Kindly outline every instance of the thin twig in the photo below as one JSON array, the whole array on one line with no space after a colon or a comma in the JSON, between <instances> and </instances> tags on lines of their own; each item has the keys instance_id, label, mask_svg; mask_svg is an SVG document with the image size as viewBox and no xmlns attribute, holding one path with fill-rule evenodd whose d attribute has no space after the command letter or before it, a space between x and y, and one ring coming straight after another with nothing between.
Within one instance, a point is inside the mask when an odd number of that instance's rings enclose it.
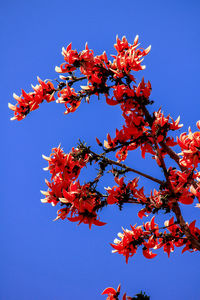
<instances>
[{"instance_id":1,"label":"thin twig","mask_svg":"<svg viewBox=\"0 0 200 300\"><path fill-rule=\"evenodd\" d=\"M133 172L146 178L155 182L159 184L163 184L164 182L156 178L144 173L137 170L133 168L129 167L124 164L117 162L108 158L106 158L102 155L97 154L94 152L90 150L89 151L89 152L100 159L104 159L107 163L112 165L116 165L123 168L128 172L128 171Z\"/></svg>"}]
</instances>

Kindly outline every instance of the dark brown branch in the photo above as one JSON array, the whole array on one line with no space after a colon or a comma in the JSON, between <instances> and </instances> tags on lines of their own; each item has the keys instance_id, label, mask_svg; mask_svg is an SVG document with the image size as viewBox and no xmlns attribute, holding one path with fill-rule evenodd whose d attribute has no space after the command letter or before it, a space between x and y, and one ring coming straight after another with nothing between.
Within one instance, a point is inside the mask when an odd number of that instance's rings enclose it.
<instances>
[{"instance_id":1,"label":"dark brown branch","mask_svg":"<svg viewBox=\"0 0 200 300\"><path fill-rule=\"evenodd\" d=\"M178 165L182 171L186 170L186 168L184 166L180 165L179 158L179 157L169 146L165 145L167 144L163 141L159 143L162 147L168 154Z\"/></svg>"},{"instance_id":2,"label":"dark brown branch","mask_svg":"<svg viewBox=\"0 0 200 300\"><path fill-rule=\"evenodd\" d=\"M163 184L164 182L147 174L146 174L135 169L127 166L126 165L115 161L107 158L101 155L97 154L94 152L90 150L89 151L89 152L100 159L104 159L107 163L112 165L116 165L123 168L128 172L133 172L146 178L155 182L159 184Z\"/></svg>"}]
</instances>

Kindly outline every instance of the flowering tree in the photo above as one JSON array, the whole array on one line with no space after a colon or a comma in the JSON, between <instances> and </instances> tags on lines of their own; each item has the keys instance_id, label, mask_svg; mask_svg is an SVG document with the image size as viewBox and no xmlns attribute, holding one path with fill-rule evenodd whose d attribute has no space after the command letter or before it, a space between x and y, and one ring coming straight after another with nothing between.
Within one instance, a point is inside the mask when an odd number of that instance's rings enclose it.
<instances>
[{"instance_id":1,"label":"flowering tree","mask_svg":"<svg viewBox=\"0 0 200 300\"><path fill-rule=\"evenodd\" d=\"M195 224L195 220L190 223L186 222L181 211L181 205L192 205L197 201L196 207L200 209L200 173L197 169L200 159L200 131L193 133L190 128L188 133L184 132L175 140L171 133L179 129L184 125L179 124L180 116L175 121L170 115L165 116L161 109L150 114L149 108L154 102L150 99L151 89L151 84L143 79L137 84L134 72L142 71L145 67L142 63L143 59L149 52L151 47L144 49L139 47L137 35L132 45L123 37L121 41L117 36L115 47L117 53L112 60L108 60L106 53L95 56L93 50L89 49L87 43L83 51L72 50L71 44L61 50L65 61L55 70L61 74L54 85L51 81L38 79L39 84L33 87L33 92L27 93L23 90L21 96L14 95L16 105L9 104L9 108L15 112L11 120L22 120L32 111L38 108L43 101L60 103L64 104L66 109L65 114L75 112L84 98L88 104L92 96L104 96L107 104L112 106L119 105L124 119L124 124L121 129L117 129L114 138L108 132L106 140L102 142L96 137L100 150L100 154L92 151L91 147L80 141L77 147L73 148L68 154L60 146L53 148L49 157L42 155L49 165L45 168L51 175L50 181L46 181L47 191L41 191L44 196L42 202L60 206L56 218L73 222L88 224L90 230L92 225L101 226L107 224L99 219L99 212L109 205L117 205L121 210L127 203L139 206L138 217L142 219L152 214L151 220L139 226L134 225L118 234L118 238L111 244L113 251L124 256L127 264L129 258L136 254L138 247L142 248L143 254L149 260L157 255L156 250L162 248L169 257L176 247L182 247L182 254L186 251L192 252L200 250L200 231ZM143 159L150 153L161 171L159 179L135 169L125 163L128 153L140 147ZM128 171L150 180L157 186L149 195L145 194L144 187L138 187L138 176L127 181L126 176ZM86 168L88 164L98 166L97 174L91 181L81 184L78 179L82 169ZM116 184L101 191L98 185L107 171L113 176ZM120 285L116 291L113 287L105 289L102 294L108 295L106 300L119 299ZM160 225L155 221L155 215L162 212L173 214L171 218ZM132 298L124 294L123 299L148 299L148 295L138 294L136 298ZM73 87L82 81L86 82L77 91ZM171 166L166 166L166 158L171 159ZM173 146L180 146L179 154L174 150ZM195 125L200 129L200 120ZM111 158L114 153L116 159Z\"/></svg>"}]
</instances>

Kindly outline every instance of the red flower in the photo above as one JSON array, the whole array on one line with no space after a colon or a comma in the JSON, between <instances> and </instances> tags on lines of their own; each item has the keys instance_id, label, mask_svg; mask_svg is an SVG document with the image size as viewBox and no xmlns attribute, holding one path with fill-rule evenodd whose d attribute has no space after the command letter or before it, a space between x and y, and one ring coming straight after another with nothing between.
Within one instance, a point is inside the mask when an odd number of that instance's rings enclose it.
<instances>
[{"instance_id":1,"label":"red flower","mask_svg":"<svg viewBox=\"0 0 200 300\"><path fill-rule=\"evenodd\" d=\"M45 181L48 187L48 191L41 191L41 193L46 197L43 199L41 199L41 202L44 203L51 203L53 207L59 203L59 198L63 197L62 190L68 188L69 184L69 181L67 180L63 180L63 178L61 174L55 176L53 182L50 182L46 180Z\"/></svg>"},{"instance_id":2,"label":"red flower","mask_svg":"<svg viewBox=\"0 0 200 300\"><path fill-rule=\"evenodd\" d=\"M119 285L116 291L114 288L110 287L106 288L102 293L102 295L107 295L109 296L105 299L108 300L114 300L118 299L118 297L120 293L121 285Z\"/></svg>"},{"instance_id":3,"label":"red flower","mask_svg":"<svg viewBox=\"0 0 200 300\"><path fill-rule=\"evenodd\" d=\"M138 85L135 91L137 97L143 97L147 99L149 98L150 94L152 89L150 81L149 81L146 83L144 82L144 78L142 78L142 80Z\"/></svg>"},{"instance_id":4,"label":"red flower","mask_svg":"<svg viewBox=\"0 0 200 300\"><path fill-rule=\"evenodd\" d=\"M44 170L49 170L52 175L52 182L45 181L48 186L48 191L41 191L45 198L45 199L40 200L44 203L50 203L55 206L59 201L62 205L66 205L66 207L58 210L58 215L56 220L60 218L63 219L68 218L69 221L82 223L89 224L90 229L92 224L99 226L105 225L106 223L100 221L96 211L100 204L100 200L99 195L94 192L90 189L90 184L80 185L79 181L75 181L78 177L81 169L87 164L89 158L88 154L81 154L81 150L77 148L73 148L69 154L65 154L60 147L53 148L50 157L43 156L48 162L48 167Z\"/></svg>"},{"instance_id":5,"label":"red flower","mask_svg":"<svg viewBox=\"0 0 200 300\"><path fill-rule=\"evenodd\" d=\"M124 36L121 42L117 36L117 43L114 45L118 53L117 56L113 56L114 60L112 64L110 69L115 75L115 77L123 77L124 75L123 73L129 74L131 70L136 71L142 70L145 69L145 66L142 66L141 63L143 61L143 57L147 55L149 52L151 48L151 46L144 50L145 49L137 49L138 45L138 36L137 35L132 46L129 44Z\"/></svg>"},{"instance_id":6,"label":"red flower","mask_svg":"<svg viewBox=\"0 0 200 300\"><path fill-rule=\"evenodd\" d=\"M190 173L182 172L175 169L169 168L169 175L170 173L169 179L174 192L177 196L178 201L184 204L192 204L194 200L194 198L193 194L189 191L189 187L188 178L191 176Z\"/></svg>"},{"instance_id":7,"label":"red flower","mask_svg":"<svg viewBox=\"0 0 200 300\"><path fill-rule=\"evenodd\" d=\"M119 252L118 253L123 255L126 259L126 263L128 263L129 256L130 257L132 257L137 251L138 245L142 244L142 243L144 239L144 234L143 230L141 226L136 227L136 224L135 226L131 226L131 229L133 230L123 229L123 233L118 233L118 237L122 240L116 239L114 240L114 244L111 244L111 246L116 250L112 250L113 253Z\"/></svg>"},{"instance_id":8,"label":"red flower","mask_svg":"<svg viewBox=\"0 0 200 300\"><path fill-rule=\"evenodd\" d=\"M148 249L149 248L146 249L147 248L143 249L143 254L145 258L150 259L154 258L154 257L158 255L154 253L151 253L153 252Z\"/></svg>"},{"instance_id":9,"label":"red flower","mask_svg":"<svg viewBox=\"0 0 200 300\"><path fill-rule=\"evenodd\" d=\"M11 120L20 120L24 119L29 112L34 110L38 108L41 103L45 100L48 102L54 101L55 100L54 95L55 89L53 85L49 80L48 82L42 81L38 76L39 85L33 86L32 87L34 91L27 94L24 90L22 90L22 94L20 97L15 94L13 94L14 99L17 100L17 104L13 105L9 103L8 106L10 109L14 111L14 117L11 118Z\"/></svg>"},{"instance_id":10,"label":"red flower","mask_svg":"<svg viewBox=\"0 0 200 300\"><path fill-rule=\"evenodd\" d=\"M75 64L79 62L79 56L77 50L72 50L72 43L70 43L65 50L64 46L62 49L62 55L64 56L64 60L67 62L60 65L62 66L58 67L56 65L55 70L56 72L61 73L71 72L75 70L76 70L76 68Z\"/></svg>"},{"instance_id":11,"label":"red flower","mask_svg":"<svg viewBox=\"0 0 200 300\"><path fill-rule=\"evenodd\" d=\"M124 182L124 177L121 177L120 179L117 177L115 177L115 182L120 186L112 186L114 187L110 188L111 187L105 188L108 193L107 203L109 204L122 203L124 202L122 201L128 202L130 198L130 203L131 201L131 197L135 196L137 189L136 189L139 178L135 178L126 185Z\"/></svg>"},{"instance_id":12,"label":"red flower","mask_svg":"<svg viewBox=\"0 0 200 300\"><path fill-rule=\"evenodd\" d=\"M80 223L89 224L89 228L91 229L91 225L93 224L97 226L102 226L106 224L106 223L99 221L97 214L95 210L97 204L100 204L98 196L94 193L90 191L90 185L88 184L81 186L79 182L75 182L70 184L68 191L64 190L63 191L63 198L59 200L63 203L69 204L71 205L70 210L71 217L67 217L69 221L76 222L78 221Z\"/></svg>"},{"instance_id":13,"label":"red flower","mask_svg":"<svg viewBox=\"0 0 200 300\"><path fill-rule=\"evenodd\" d=\"M182 157L182 159L180 161L180 163L184 166L188 168L196 168L198 164L200 161L200 132L196 132L192 133L190 127L189 130L189 134L183 133L179 136L181 137L176 139L182 151L179 155L183 156ZM197 126L199 129L199 122L197 122Z\"/></svg>"},{"instance_id":14,"label":"red flower","mask_svg":"<svg viewBox=\"0 0 200 300\"><path fill-rule=\"evenodd\" d=\"M64 103L67 110L66 109L65 114L76 111L76 109L80 106L81 102L80 98L74 90L74 89L69 87L68 84L67 84L65 88L58 92L58 98L56 102L59 103ZM69 104L69 108L68 106Z\"/></svg>"}]
</instances>

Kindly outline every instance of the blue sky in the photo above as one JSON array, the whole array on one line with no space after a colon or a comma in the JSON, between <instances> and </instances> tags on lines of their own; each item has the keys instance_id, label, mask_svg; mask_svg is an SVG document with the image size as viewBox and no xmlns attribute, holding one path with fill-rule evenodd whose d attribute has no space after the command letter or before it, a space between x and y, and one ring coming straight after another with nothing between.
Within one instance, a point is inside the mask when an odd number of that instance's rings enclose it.
<instances>
[{"instance_id":1,"label":"blue sky","mask_svg":"<svg viewBox=\"0 0 200 300\"><path fill-rule=\"evenodd\" d=\"M126 266L124 257L111 253L110 243L121 229L139 221L136 207L127 207L121 212L114 208L109 208L101 212L101 220L109 223L103 227L93 227L91 232L85 224L80 226L66 221L52 222L56 215L56 208L40 203L40 190L46 188L44 180L49 175L41 169L47 165L41 155L49 155L52 148L60 143L67 153L81 137L96 149L95 136L103 140L108 132L113 134L116 127L120 128L122 121L119 109L107 106L103 98L98 101L94 98L90 105L82 104L76 113L65 116L63 105L54 103L41 105L40 109L34 112L21 122L8 121L12 114L7 107L8 102L15 103L12 97L13 92L19 95L23 87L27 92L31 91L30 83L35 85L37 76L43 79L56 77L54 67L62 62L61 48L71 42L78 51L83 50L86 40L97 55L104 50L109 54L114 54L113 46L116 35L126 35L130 42L134 41L135 34L139 34L142 46L152 45L152 50L145 60L147 68L142 74L135 74L139 79L143 74L146 80L151 80L153 90L152 97L156 102L155 106L156 110L161 106L166 114L170 113L175 119L180 114L184 126L182 130L187 131L190 125L194 131L196 121L200 119L199 73L200 59L200 26L199 22L200 6L199 1L171 1L134 1L58 1L18 1L0 2L1 60L1 101L2 145L0 149L2 159L0 217L1 223L0 230L1 247L0 300L35 300L46 299L51 300L106 299L99 294L108 286L116 287L120 283L128 295L133 295L142 290L151 296L151 300L200 299L199 275L199 253L181 255L181 250L175 250L170 259L160 250L154 260L146 260L139 251ZM162 176L151 160L142 160L139 151L128 159L130 165L142 171L146 171L156 177ZM188 221L196 219L199 225L200 209L183 207L184 215ZM154 187L153 183L141 180L147 191ZM92 174L89 169L82 177L82 181ZM159 220L164 220L162 215Z\"/></svg>"}]
</instances>

